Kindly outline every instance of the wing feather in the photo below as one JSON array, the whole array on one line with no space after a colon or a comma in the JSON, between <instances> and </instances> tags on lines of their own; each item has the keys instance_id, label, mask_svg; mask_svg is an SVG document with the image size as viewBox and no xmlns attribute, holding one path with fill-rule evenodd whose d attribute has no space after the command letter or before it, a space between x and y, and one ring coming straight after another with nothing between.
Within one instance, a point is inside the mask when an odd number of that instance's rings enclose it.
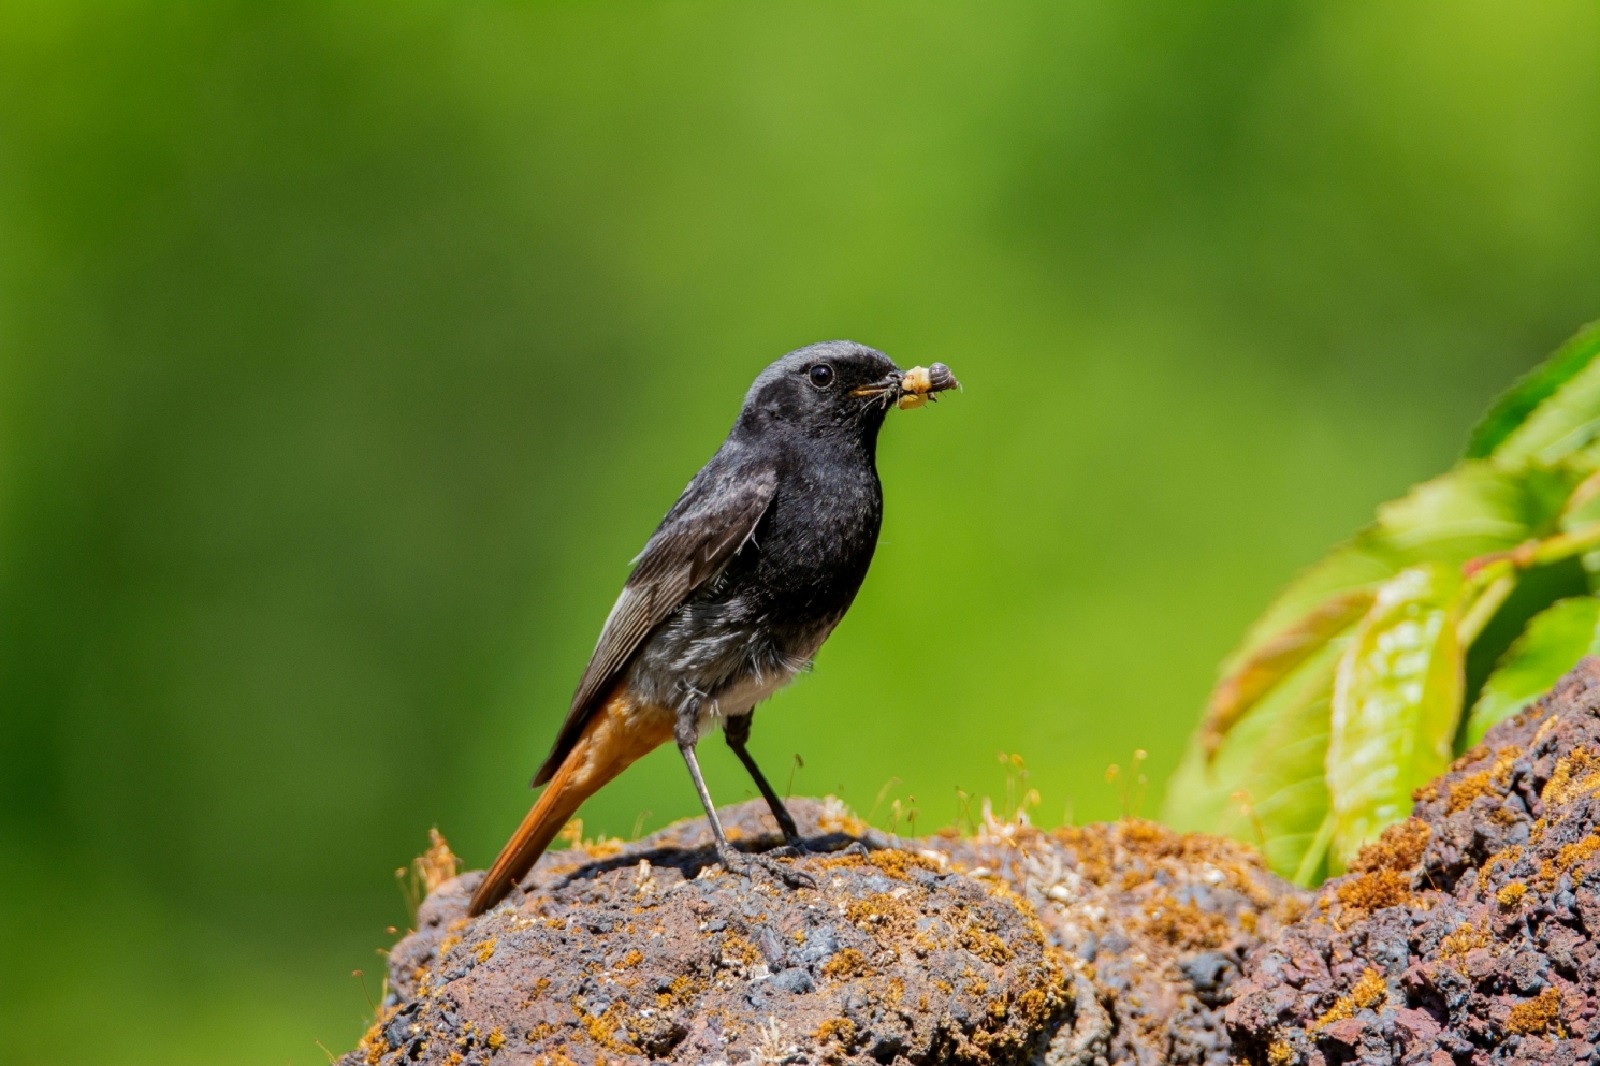
<instances>
[{"instance_id":1,"label":"wing feather","mask_svg":"<svg viewBox=\"0 0 1600 1066\"><path fill-rule=\"evenodd\" d=\"M676 612L697 588L716 577L752 536L777 490L777 473L772 467L737 464L721 466L713 461L693 479L646 544L607 619L554 746L532 783L536 786L546 783L572 748L592 712L610 690L651 631Z\"/></svg>"}]
</instances>

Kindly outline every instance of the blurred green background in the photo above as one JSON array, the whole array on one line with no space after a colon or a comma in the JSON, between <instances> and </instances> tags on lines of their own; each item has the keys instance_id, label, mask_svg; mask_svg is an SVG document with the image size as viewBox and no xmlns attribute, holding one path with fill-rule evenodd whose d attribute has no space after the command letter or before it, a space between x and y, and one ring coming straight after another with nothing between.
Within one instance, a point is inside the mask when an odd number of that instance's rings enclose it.
<instances>
[{"instance_id":1,"label":"blurred green background","mask_svg":"<svg viewBox=\"0 0 1600 1066\"><path fill-rule=\"evenodd\" d=\"M888 515L873 575L817 668L758 715L754 749L798 793L836 792L862 811L914 796L923 830L956 818L956 790L1000 794L999 750L1025 756L1048 823L1115 816L1123 801L1103 769L1148 748L1151 812L1223 655L1280 584L1410 483L1445 467L1489 398L1600 309L1600 11L1594 4L1406 3L438 3L0 0L0 942L0 1023L10 1063L317 1063L354 1043L378 988L386 926L406 919L392 875L437 823L471 864L485 864L508 833L631 556L728 427L750 378L777 354L815 339L852 336L909 364L948 361L968 388L936 409L892 417L882 448ZM625 834L696 810L675 751L643 762L584 811L588 829ZM712 790L726 803L752 791L720 744L707 745Z\"/></svg>"}]
</instances>

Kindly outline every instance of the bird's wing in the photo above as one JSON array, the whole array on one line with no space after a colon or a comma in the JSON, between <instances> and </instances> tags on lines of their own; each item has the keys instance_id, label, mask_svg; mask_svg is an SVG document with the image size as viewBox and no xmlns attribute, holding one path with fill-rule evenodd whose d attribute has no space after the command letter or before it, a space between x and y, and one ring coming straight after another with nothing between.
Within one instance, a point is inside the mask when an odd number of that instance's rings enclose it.
<instances>
[{"instance_id":1,"label":"bird's wing","mask_svg":"<svg viewBox=\"0 0 1600 1066\"><path fill-rule=\"evenodd\" d=\"M636 560L634 568L607 619L554 746L532 783L536 786L546 783L576 742L592 712L652 630L676 611L698 587L717 576L752 535L775 494L778 476L772 467L735 464L716 470L713 463L697 475L671 509Z\"/></svg>"}]
</instances>

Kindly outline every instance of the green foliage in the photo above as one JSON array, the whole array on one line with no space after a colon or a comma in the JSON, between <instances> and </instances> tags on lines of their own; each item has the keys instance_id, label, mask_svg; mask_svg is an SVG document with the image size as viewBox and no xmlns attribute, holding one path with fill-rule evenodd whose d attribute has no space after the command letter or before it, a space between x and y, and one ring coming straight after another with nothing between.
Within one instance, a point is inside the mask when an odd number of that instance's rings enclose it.
<instances>
[{"instance_id":1,"label":"green foliage","mask_svg":"<svg viewBox=\"0 0 1600 1066\"><path fill-rule=\"evenodd\" d=\"M1291 584L1229 657L1182 769L1168 791L1167 814L1174 823L1258 839L1276 869L1305 881L1342 869L1363 843L1409 812L1411 793L1496 722L1517 711L1595 647L1600 602L1588 596L1556 600L1561 569L1578 559L1590 587L1600 564L1594 548L1600 541L1600 453L1593 447L1600 421L1600 330L1591 325L1503 397L1475 431L1467 456L1457 467L1378 509L1376 521ZM1293 725L1316 750L1314 760L1297 750L1287 766L1276 765ZM1486 677L1475 677L1468 666L1475 657L1494 663ZM1293 803L1283 803L1284 773L1292 774ZM1308 722L1312 710L1327 721Z\"/></svg>"}]
</instances>

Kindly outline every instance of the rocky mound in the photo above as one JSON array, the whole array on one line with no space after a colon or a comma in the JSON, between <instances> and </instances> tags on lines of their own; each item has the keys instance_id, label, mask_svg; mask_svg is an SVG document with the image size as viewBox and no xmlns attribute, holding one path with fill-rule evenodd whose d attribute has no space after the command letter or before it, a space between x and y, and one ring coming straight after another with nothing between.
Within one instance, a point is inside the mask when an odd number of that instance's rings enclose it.
<instances>
[{"instance_id":1,"label":"rocky mound","mask_svg":"<svg viewBox=\"0 0 1600 1066\"><path fill-rule=\"evenodd\" d=\"M873 1061L1024 1062L1068 1007L1067 972L1025 904L927 860L825 829L830 814L818 804L796 804L792 809L819 849L793 861L816 881L816 889L789 889L770 877L729 876L716 864L704 821L686 823L627 847L568 851L546 856L511 903L470 922L463 915L477 873L441 885L421 909L419 931L403 940L390 958L397 1003L346 1063L473 1063L487 1061ZM761 833L765 807L755 804L727 810L725 824L742 837Z\"/></svg>"},{"instance_id":2,"label":"rocky mound","mask_svg":"<svg viewBox=\"0 0 1600 1066\"><path fill-rule=\"evenodd\" d=\"M977 837L904 841L877 834L836 806L798 800L791 805L812 850L793 862L817 881L814 891L726 875L715 863L704 821L685 822L631 845L593 844L545 856L508 903L474 921L465 918L465 903L480 874L470 874L441 884L420 910L419 927L390 954L391 993L382 1017L343 1064L585 1062L1045 1062L1067 1064L1228 1061L1219 1013L1246 952L1304 906L1296 892L1264 871L1245 848L1136 821L1050 833L989 819ZM724 812L730 835L747 838L772 833L764 808L757 802Z\"/></svg>"},{"instance_id":3,"label":"rocky mound","mask_svg":"<svg viewBox=\"0 0 1600 1066\"><path fill-rule=\"evenodd\" d=\"M1535 707L1491 730L1484 741L1418 794L1413 818L1364 851L1350 873L1323 886L1313 911L1251 960L1248 975L1227 1015L1241 1058L1259 1066L1335 1066L1344 1062L1479 1066L1491 1063L1568 1064L1594 1061L1600 1032L1595 992L1600 981L1600 660L1586 660Z\"/></svg>"}]
</instances>

